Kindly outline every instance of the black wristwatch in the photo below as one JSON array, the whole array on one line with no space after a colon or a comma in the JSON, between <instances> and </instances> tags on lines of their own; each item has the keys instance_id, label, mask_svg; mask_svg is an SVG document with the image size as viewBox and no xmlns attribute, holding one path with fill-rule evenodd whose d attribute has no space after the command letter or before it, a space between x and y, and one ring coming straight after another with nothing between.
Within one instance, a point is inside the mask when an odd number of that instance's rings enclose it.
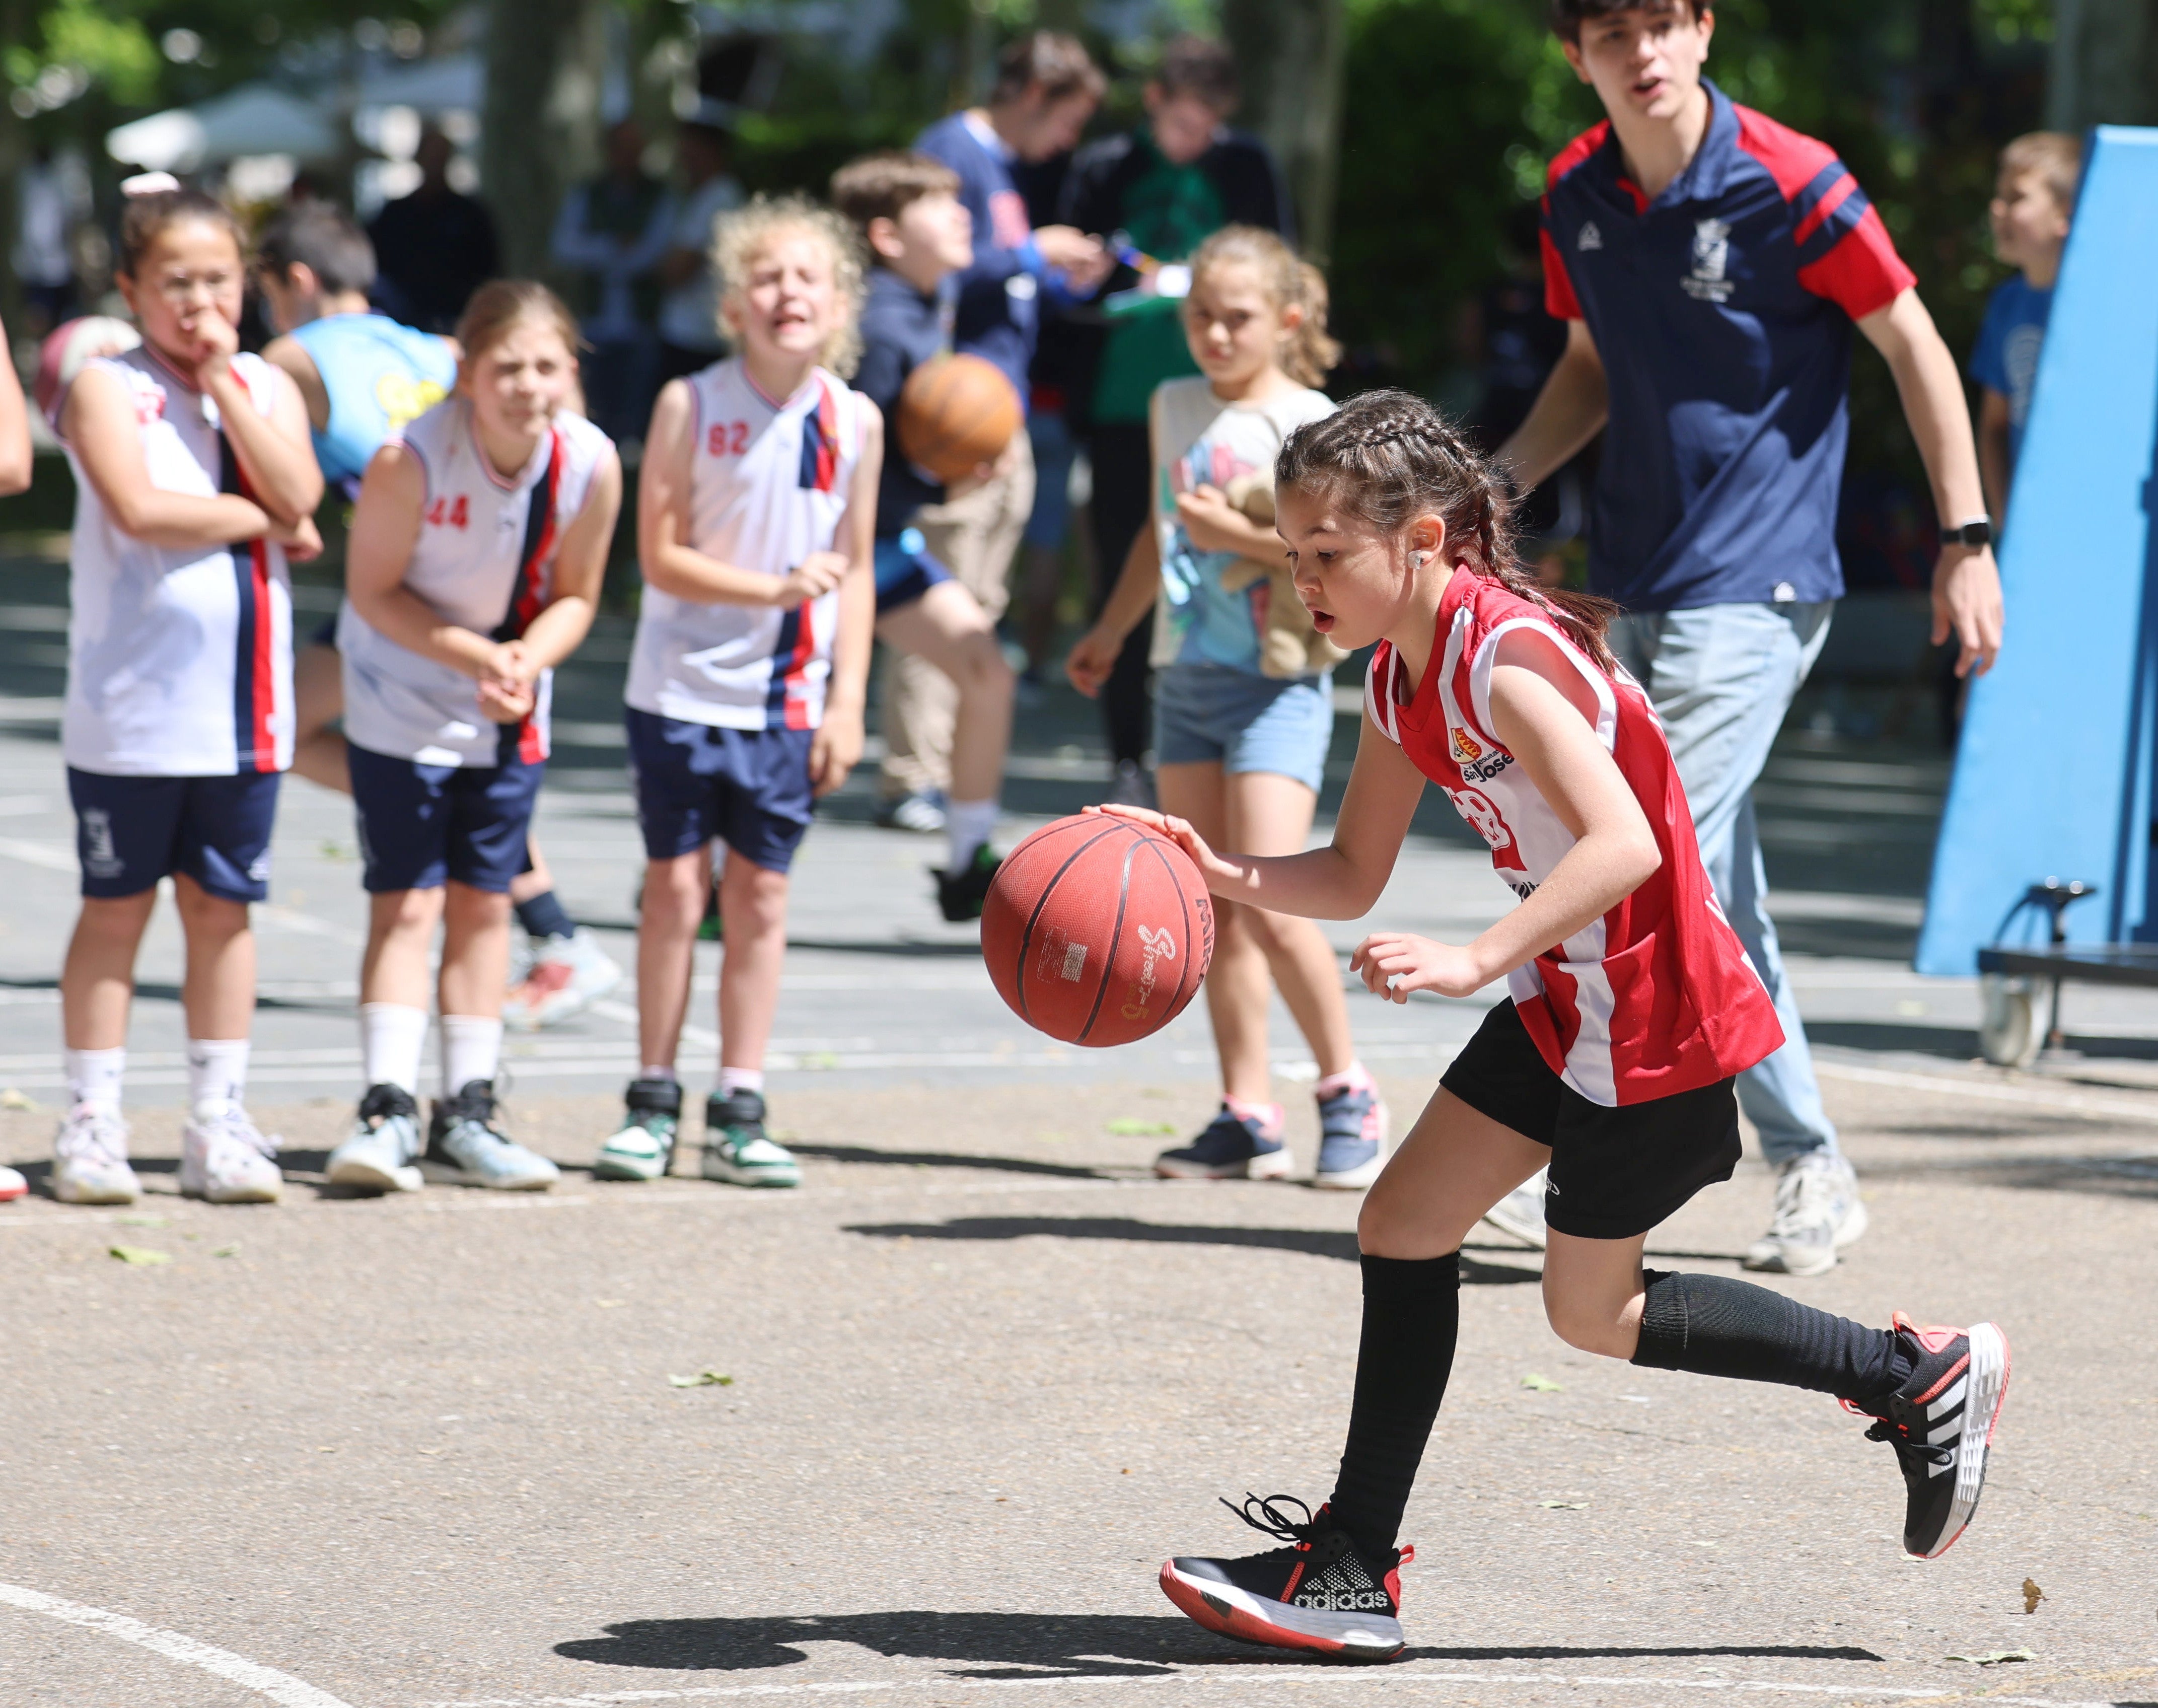
<instances>
[{"instance_id":1,"label":"black wristwatch","mask_svg":"<svg viewBox=\"0 0 2158 1708\"><path fill-rule=\"evenodd\" d=\"M1981 519L1965 522L1957 526L1943 528L1940 534L1940 543L1944 545L1959 545L1974 550L1991 545L1993 539L1993 532L1990 520Z\"/></svg>"}]
</instances>

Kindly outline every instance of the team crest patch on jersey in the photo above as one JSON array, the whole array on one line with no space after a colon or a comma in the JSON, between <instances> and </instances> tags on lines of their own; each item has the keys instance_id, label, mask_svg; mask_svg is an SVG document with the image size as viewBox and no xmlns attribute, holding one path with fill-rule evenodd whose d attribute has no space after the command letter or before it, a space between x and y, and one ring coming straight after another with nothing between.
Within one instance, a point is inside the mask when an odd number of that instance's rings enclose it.
<instances>
[{"instance_id":1,"label":"team crest patch on jersey","mask_svg":"<svg viewBox=\"0 0 2158 1708\"><path fill-rule=\"evenodd\" d=\"M1593 220L1584 222L1578 231L1576 245L1577 251L1599 250L1604 246L1599 229Z\"/></svg>"},{"instance_id":2,"label":"team crest patch on jersey","mask_svg":"<svg viewBox=\"0 0 2158 1708\"><path fill-rule=\"evenodd\" d=\"M1482 757L1484 749L1464 729L1456 726L1450 729L1452 751L1456 761L1464 766L1473 764Z\"/></svg>"},{"instance_id":3,"label":"team crest patch on jersey","mask_svg":"<svg viewBox=\"0 0 2158 1708\"><path fill-rule=\"evenodd\" d=\"M1727 276L1729 260L1729 241L1732 228L1729 223L1713 217L1697 219L1691 246L1691 271L1689 276L1680 281L1683 288L1696 298L1721 304L1727 300L1734 286Z\"/></svg>"}]
</instances>

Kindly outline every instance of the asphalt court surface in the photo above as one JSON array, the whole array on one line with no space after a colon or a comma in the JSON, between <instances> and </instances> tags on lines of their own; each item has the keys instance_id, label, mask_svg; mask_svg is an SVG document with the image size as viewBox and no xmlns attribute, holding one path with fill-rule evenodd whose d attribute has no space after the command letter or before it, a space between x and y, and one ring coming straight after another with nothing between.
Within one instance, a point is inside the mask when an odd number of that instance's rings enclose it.
<instances>
[{"instance_id":1,"label":"asphalt court surface","mask_svg":"<svg viewBox=\"0 0 2158 1708\"><path fill-rule=\"evenodd\" d=\"M1175 1614L1153 1583L1163 1556L1262 1546L1213 1498L1326 1492L1345 1416L1357 1315L1352 1200L1289 1184L1157 1183L1146 1161L1211 1112L1211 1052L1202 1014L1118 1052L1061 1050L1008 1015L981 971L973 932L937 920L922 872L942 844L872 829L865 774L834 801L804 848L771 1090L774 1122L806 1162L801 1193L751 1195L682 1178L643 1188L594 1184L585 1170L633 1060L633 992L566 1029L512 1044L514 1129L565 1164L562 1188L529 1200L440 1189L387 1203L331 1198L319 1173L359 1089L352 1012L361 908L346 803L289 784L267 909L253 1103L287 1141L283 1205L216 1209L177 1199L179 944L165 911L143 955L129 1087L148 1200L123 1213L29 1200L0 1209L8 1358L0 1398L0 1705L356 1708L777 1699L1653 1705L1715 1700L2158 1703L2157 1375L2140 1340L2158 1270L2158 999L2071 993L2072 1051L2020 1076L1973 1066L1975 988L1907 972L1944 767L1931 753L1793 734L1759 792L1780 927L1875 1226L1835 1274L1788 1290L1865 1319L2001 1320L2016 1357L1992 1479L1974 1529L1941 1562L1900 1559L1901 1489L1889 1452L1820 1398L1603 1364L1562 1347L1541 1324L1532 1257L1498 1236L1469 1249L1461 1358L1407 1528L1408 1654L1385 1669L1307 1666L1212 1638ZM55 968L74 911L73 842L56 751L59 572L22 560L0 569L0 1156L41 1179L59 1090ZM541 824L566 900L626 963L638 865L615 713L625 631L607 625L560 685L561 745ZM1509 900L1476 849L1428 802L1376 918L1439 936L1472 932ZM1405 1124L1481 1014L1480 1003L1386 1006L1354 996L1356 1035ZM1060 698L1025 715L1003 840L1097 792L1102 770L1086 710ZM1727 1273L1766 1219L1770 1179L1753 1162L1659 1232L1665 1262ZM1314 1147L1304 1050L1278 1013L1273 1041L1300 1164ZM684 1069L694 1091L709 1073L715 948L704 947Z\"/></svg>"}]
</instances>

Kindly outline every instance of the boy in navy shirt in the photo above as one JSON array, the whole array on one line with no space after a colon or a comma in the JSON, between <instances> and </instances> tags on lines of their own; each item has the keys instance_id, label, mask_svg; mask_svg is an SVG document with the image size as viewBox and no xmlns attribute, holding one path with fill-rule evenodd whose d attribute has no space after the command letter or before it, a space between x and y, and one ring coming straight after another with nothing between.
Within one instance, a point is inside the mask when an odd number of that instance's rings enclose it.
<instances>
[{"instance_id":1,"label":"boy in navy shirt","mask_svg":"<svg viewBox=\"0 0 2158 1708\"><path fill-rule=\"evenodd\" d=\"M890 422L875 525L876 634L896 654L885 676L885 728L890 732L902 666L914 660L948 679L957 711L950 737L947 864L936 875L939 908L951 922L978 918L998 860L989 844L1010 729L1015 678L997 642L993 617L940 559L953 530L936 519L994 480L993 468L947 488L906 459L896 428L900 395L914 368L950 350L953 323L951 278L974 258L971 218L958 198L962 181L951 168L922 153L889 152L867 156L839 169L831 183L832 203L860 231L873 258L860 327L864 351L853 381Z\"/></svg>"},{"instance_id":2,"label":"boy in navy shirt","mask_svg":"<svg viewBox=\"0 0 2158 1708\"><path fill-rule=\"evenodd\" d=\"M1833 535L1848 424L1846 397L1854 325L1891 364L1944 531L1933 584L1934 641L1957 638L1959 674L1987 668L2001 642L2001 592L1967 407L1955 365L1874 209L1849 171L1826 146L1733 103L1702 75L1715 19L1701 0L1553 0L1553 23L1576 75L1595 89L1609 117L1565 149L1551 167L1542 235L1548 306L1570 325L1567 346L1529 416L1497 456L1524 489L1542 481L1608 424L1590 524L1589 586L1627 608L1611 633L1613 649L1647 689L1666 727L1715 890L1776 1004L1788 1043L1739 1080L1740 1101L1780 1174L1773 1227L1746 1255L1750 1268L1820 1274L1865 1227L1865 1211L1825 1111L1768 911L1751 793L1789 703L1821 648L1843 582ZM1494 1213L1502 1226L1539 1231L1541 1198L1525 1190Z\"/></svg>"},{"instance_id":3,"label":"boy in navy shirt","mask_svg":"<svg viewBox=\"0 0 2158 1708\"><path fill-rule=\"evenodd\" d=\"M973 261L958 271L953 345L958 351L983 356L1003 370L1025 404L1043 293L1092 290L1110 265L1098 241L1068 226L1030 227L1026 206L1011 177L1014 163L1043 161L1072 148L1107 85L1082 44L1072 36L1036 30L1014 41L999 57L997 78L986 104L951 115L923 132L916 146L958 174L958 199L972 218ZM918 519L937 555L994 621L1007 608L1009 572L1034 502L1035 473L1028 436L1021 432L986 478L929 509ZM954 736L953 695L942 676L913 660L902 659L882 711L887 754L881 767L880 823L932 831L942 822L945 792L961 787L951 774Z\"/></svg>"},{"instance_id":4,"label":"boy in navy shirt","mask_svg":"<svg viewBox=\"0 0 2158 1708\"><path fill-rule=\"evenodd\" d=\"M1992 292L1971 362L1971 374L1982 388L1979 426L1979 454L1990 509L1997 521L2005 521L2013 472L2028 411L2052 295L2070 224L2081 166L2079 140L2063 132L2033 132L2015 139L2002 152L1989 217L1997 258L2020 271Z\"/></svg>"}]
</instances>

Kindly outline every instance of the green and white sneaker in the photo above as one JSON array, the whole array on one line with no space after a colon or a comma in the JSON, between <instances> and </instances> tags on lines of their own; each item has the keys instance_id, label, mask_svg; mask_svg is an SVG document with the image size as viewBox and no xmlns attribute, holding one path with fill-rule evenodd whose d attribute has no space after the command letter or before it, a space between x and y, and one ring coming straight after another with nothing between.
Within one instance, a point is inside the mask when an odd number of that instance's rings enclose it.
<instances>
[{"instance_id":1,"label":"green and white sneaker","mask_svg":"<svg viewBox=\"0 0 2158 1708\"><path fill-rule=\"evenodd\" d=\"M649 1182L669 1174L678 1133L681 1105L681 1088L675 1080L639 1079L631 1081L626 1094L626 1112L622 1126L603 1142L593 1166L593 1177L600 1179Z\"/></svg>"},{"instance_id":2,"label":"green and white sneaker","mask_svg":"<svg viewBox=\"0 0 2158 1708\"><path fill-rule=\"evenodd\" d=\"M707 1179L749 1187L793 1188L802 1184L799 1165L791 1153L768 1137L764 1124L766 1105L761 1093L741 1089L726 1096L714 1094L707 1100L701 1174Z\"/></svg>"}]
</instances>

